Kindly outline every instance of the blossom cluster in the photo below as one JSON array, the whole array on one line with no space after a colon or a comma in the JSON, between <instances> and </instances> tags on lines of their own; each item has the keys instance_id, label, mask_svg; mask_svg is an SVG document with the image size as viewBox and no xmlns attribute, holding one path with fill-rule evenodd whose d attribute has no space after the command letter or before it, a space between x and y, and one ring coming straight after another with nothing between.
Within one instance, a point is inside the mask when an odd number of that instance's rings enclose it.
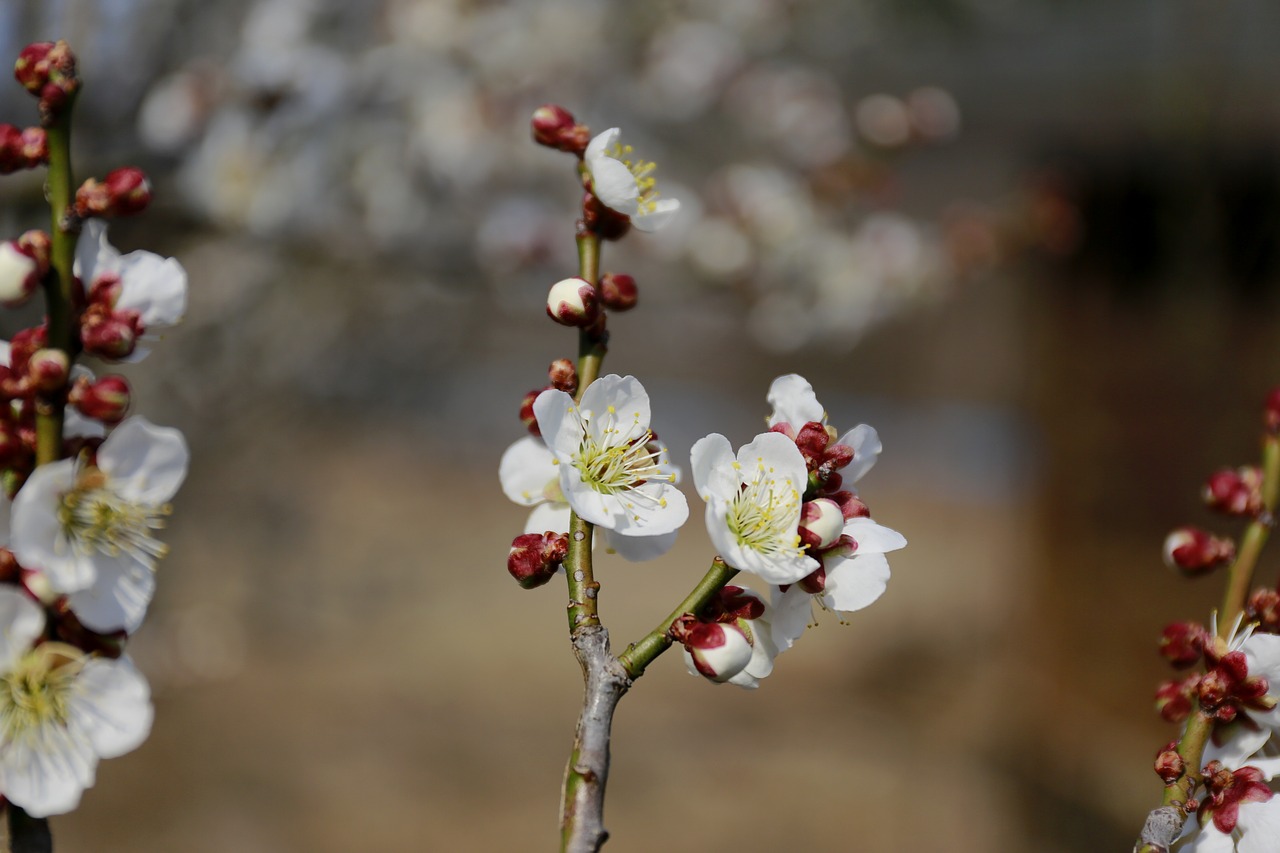
<instances>
[{"instance_id":1,"label":"blossom cluster","mask_svg":"<svg viewBox=\"0 0 1280 853\"><path fill-rule=\"evenodd\" d=\"M1280 615L1280 591L1262 586L1250 595L1230 624L1220 625L1216 611L1207 625L1191 621L1171 623L1163 630L1159 652L1173 668L1195 672L1160 684L1156 694L1156 708L1164 719L1184 725L1182 738L1165 746L1156 757L1155 770L1170 788L1193 779L1189 792L1196 792L1196 780L1204 786L1199 799L1179 800L1191 818L1183 826L1178 849L1200 853L1275 853L1280 850L1280 800L1273 789L1280 783ZM1273 526L1265 495L1267 477L1276 478L1280 451L1280 388L1268 396L1265 419L1267 455L1271 458L1269 475L1256 465L1216 471L1202 488L1202 498L1210 509L1227 516L1250 521L1257 531ZM1165 562L1188 576L1201 577L1229 565L1233 574L1252 573L1256 551L1246 560L1234 539L1186 525L1171 532L1164 543ZM1195 725L1208 730L1207 742L1195 765L1189 766L1181 743Z\"/></svg>"},{"instance_id":2,"label":"blossom cluster","mask_svg":"<svg viewBox=\"0 0 1280 853\"><path fill-rule=\"evenodd\" d=\"M139 213L150 201L150 186L140 170L122 167L100 180L89 179L64 199L51 192L55 234L32 231L0 245L0 302L14 308L41 291L46 295L46 318L0 344L0 677L0 795L36 818L70 811L94 780L97 760L131 751L148 736L153 714L148 683L123 652L128 639L141 625L155 591L157 566L167 549L157 536L171 510L170 503L187 474L189 452L181 432L127 414L132 400L127 381L118 375L98 375L75 361L83 354L107 363L140 361L165 330L183 319L187 296L187 276L178 261L141 250L122 254L108 242L105 218ZM65 42L28 45L17 61L14 75L39 101L41 126L19 132L16 138L45 140L59 134L65 152L72 106L80 87L75 58ZM46 165L63 182L69 180L70 162L52 160L47 144L25 166ZM0 149L14 135L0 128Z\"/></svg>"},{"instance_id":3,"label":"blossom cluster","mask_svg":"<svg viewBox=\"0 0 1280 853\"><path fill-rule=\"evenodd\" d=\"M863 424L841 435L805 378L792 374L775 379L768 392L767 429L735 453L727 437L713 433L693 444L689 460L695 489L705 504L705 525L721 565L759 577L768 592L723 584L701 608L681 615L667 628L667 639L682 644L690 671L715 681L753 688L772 671L775 656L792 646L813 620L813 608L846 613L864 608L882 595L890 575L886 554L907 544L900 534L872 520L867 505L851 487L872 468L882 448L876 430ZM508 447L498 467L503 490L512 501L532 508L523 533L512 541L507 570L527 589L545 584L561 569L568 552L572 515L592 525L607 549L631 561L651 560L669 551L690 510L678 486L682 473L652 428L650 397L635 376L606 375L581 388L573 362L560 358L548 368L549 385L526 394L520 416L530 434ZM615 127L594 136L564 108L549 104L536 111L531 127L537 143L578 156L584 191L579 232L597 240L617 240L631 229L658 230L679 214L680 202L659 195L653 163L640 159ZM580 329L583 343L604 350L607 309L624 310L637 304L636 284L630 276L609 273L593 281L594 276L564 279L550 287L546 312L553 321Z\"/></svg>"}]
</instances>

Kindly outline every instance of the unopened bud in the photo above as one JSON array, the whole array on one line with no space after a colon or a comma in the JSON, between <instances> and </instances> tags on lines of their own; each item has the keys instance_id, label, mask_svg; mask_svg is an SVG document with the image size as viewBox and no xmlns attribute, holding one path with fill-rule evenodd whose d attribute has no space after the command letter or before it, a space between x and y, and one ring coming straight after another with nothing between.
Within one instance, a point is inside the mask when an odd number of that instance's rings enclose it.
<instances>
[{"instance_id":1,"label":"unopened bud","mask_svg":"<svg viewBox=\"0 0 1280 853\"><path fill-rule=\"evenodd\" d=\"M1196 527L1186 526L1175 530L1168 535L1164 543L1164 558L1167 565L1180 570L1189 575L1194 575L1206 573L1232 560L1235 555L1235 543L1231 540L1215 536Z\"/></svg>"},{"instance_id":2,"label":"unopened bud","mask_svg":"<svg viewBox=\"0 0 1280 853\"><path fill-rule=\"evenodd\" d=\"M1176 750L1176 742L1165 747L1157 756L1154 767L1156 773L1167 785L1171 785L1183 776L1185 769L1185 762Z\"/></svg>"},{"instance_id":3,"label":"unopened bud","mask_svg":"<svg viewBox=\"0 0 1280 853\"><path fill-rule=\"evenodd\" d=\"M41 127L31 127L23 130L21 134L21 152L26 161L26 168L32 168L48 163L48 149L47 132Z\"/></svg>"},{"instance_id":4,"label":"unopened bud","mask_svg":"<svg viewBox=\"0 0 1280 853\"><path fill-rule=\"evenodd\" d=\"M541 437L541 432L533 408L534 403L539 395L548 389L544 387L532 390L526 393L522 399L519 414L521 421L530 434L536 437Z\"/></svg>"},{"instance_id":5,"label":"unopened bud","mask_svg":"<svg viewBox=\"0 0 1280 853\"><path fill-rule=\"evenodd\" d=\"M588 128L577 123L573 115L563 107L553 104L546 104L535 110L531 120L531 129L534 140L539 144L577 155L581 158L590 140L590 133Z\"/></svg>"},{"instance_id":6,"label":"unopened bud","mask_svg":"<svg viewBox=\"0 0 1280 853\"><path fill-rule=\"evenodd\" d=\"M586 327L595 322L599 313L596 289L582 278L575 277L562 280L553 285L549 291L546 310L548 315L557 322L567 326Z\"/></svg>"},{"instance_id":7,"label":"unopened bud","mask_svg":"<svg viewBox=\"0 0 1280 853\"><path fill-rule=\"evenodd\" d=\"M0 244L0 303L8 307L17 307L26 301L40 285L42 274L38 260L17 241L7 241Z\"/></svg>"},{"instance_id":8,"label":"unopened bud","mask_svg":"<svg viewBox=\"0 0 1280 853\"><path fill-rule=\"evenodd\" d=\"M556 389L572 395L576 394L578 387L578 377L575 365L570 359L562 358L553 361L549 367L548 372L552 387Z\"/></svg>"},{"instance_id":9,"label":"unopened bud","mask_svg":"<svg viewBox=\"0 0 1280 853\"><path fill-rule=\"evenodd\" d=\"M752 643L736 624L702 622L687 614L672 625L671 636L685 647L686 660L698 673L715 682L725 682L743 671L752 658Z\"/></svg>"},{"instance_id":10,"label":"unopened bud","mask_svg":"<svg viewBox=\"0 0 1280 853\"><path fill-rule=\"evenodd\" d=\"M796 443L802 454L810 471L814 470L821 464L830 439L826 426L819 422L809 422L802 426L796 436Z\"/></svg>"},{"instance_id":11,"label":"unopened bud","mask_svg":"<svg viewBox=\"0 0 1280 853\"><path fill-rule=\"evenodd\" d=\"M1163 631L1159 646L1160 654L1175 667L1181 669L1195 664L1203 654L1208 633L1202 625L1192 622L1178 622L1166 626Z\"/></svg>"},{"instance_id":12,"label":"unopened bud","mask_svg":"<svg viewBox=\"0 0 1280 853\"><path fill-rule=\"evenodd\" d=\"M826 577L825 567L820 567L809 575L797 582L798 587L811 594L821 594L825 591Z\"/></svg>"},{"instance_id":13,"label":"unopened bud","mask_svg":"<svg viewBox=\"0 0 1280 853\"><path fill-rule=\"evenodd\" d=\"M599 284L600 298L606 308L616 311L624 311L634 307L637 303L638 297L637 285L634 278L630 275L617 273L606 273L600 279Z\"/></svg>"},{"instance_id":14,"label":"unopened bud","mask_svg":"<svg viewBox=\"0 0 1280 853\"><path fill-rule=\"evenodd\" d=\"M136 346L138 332L136 325L128 319L112 314L92 314L87 312L82 318L81 329L81 339L85 352L108 360L117 360L125 358L132 354Z\"/></svg>"},{"instance_id":15,"label":"unopened bud","mask_svg":"<svg viewBox=\"0 0 1280 853\"><path fill-rule=\"evenodd\" d=\"M33 386L37 391L49 392L65 388L70 366L68 355L63 350L44 348L34 353L29 360L27 369Z\"/></svg>"},{"instance_id":16,"label":"unopened bud","mask_svg":"<svg viewBox=\"0 0 1280 853\"><path fill-rule=\"evenodd\" d=\"M824 549L836 543L842 534L845 518L840 506L835 501L825 498L820 498L806 503L802 506L798 532L802 543L812 551Z\"/></svg>"},{"instance_id":17,"label":"unopened bud","mask_svg":"<svg viewBox=\"0 0 1280 853\"><path fill-rule=\"evenodd\" d=\"M1216 472L1209 477L1202 491L1202 498L1209 507L1229 515L1251 516L1257 514L1262 506L1262 471L1256 466L1246 466L1235 470L1225 469Z\"/></svg>"},{"instance_id":18,"label":"unopened bud","mask_svg":"<svg viewBox=\"0 0 1280 853\"><path fill-rule=\"evenodd\" d=\"M856 495L850 491L837 491L827 496L839 505L846 520L863 517L870 517L870 511L866 504Z\"/></svg>"},{"instance_id":19,"label":"unopened bud","mask_svg":"<svg viewBox=\"0 0 1280 853\"><path fill-rule=\"evenodd\" d=\"M110 424L116 424L122 420L130 405L131 395L129 385L123 377L115 375L108 375L95 380L84 379L75 383L72 387L68 401L86 416Z\"/></svg>"},{"instance_id":20,"label":"unopened bud","mask_svg":"<svg viewBox=\"0 0 1280 853\"><path fill-rule=\"evenodd\" d=\"M76 71L76 60L67 43L61 40L55 43L45 42L29 44L23 49L15 63L14 74L19 83L32 94L40 98L40 110L43 120L47 123L57 111L67 104L80 86Z\"/></svg>"},{"instance_id":21,"label":"unopened bud","mask_svg":"<svg viewBox=\"0 0 1280 853\"><path fill-rule=\"evenodd\" d=\"M507 565L509 572L523 588L532 589L547 583L556 573L567 554L568 541L564 534L548 532L544 534L531 533L518 536L512 542Z\"/></svg>"},{"instance_id":22,"label":"unopened bud","mask_svg":"<svg viewBox=\"0 0 1280 853\"><path fill-rule=\"evenodd\" d=\"M1280 633L1280 592L1269 588L1258 588L1250 596L1246 606L1247 620L1258 623L1260 631L1271 633Z\"/></svg>"},{"instance_id":23,"label":"unopened bud","mask_svg":"<svg viewBox=\"0 0 1280 853\"><path fill-rule=\"evenodd\" d=\"M1190 714L1200 679L1200 675L1193 675L1180 681L1166 681L1159 686L1156 693L1156 708L1161 717L1172 724L1184 721Z\"/></svg>"},{"instance_id":24,"label":"unopened bud","mask_svg":"<svg viewBox=\"0 0 1280 853\"><path fill-rule=\"evenodd\" d=\"M0 174L8 174L28 168L28 161L23 152L22 131L14 125L8 124L0 124Z\"/></svg>"},{"instance_id":25,"label":"unopened bud","mask_svg":"<svg viewBox=\"0 0 1280 853\"><path fill-rule=\"evenodd\" d=\"M77 191L75 201L75 211L81 217L128 216L139 212L147 206L151 199L151 190L149 182L142 171L134 167L124 167L110 172L102 182L92 178L84 182Z\"/></svg>"},{"instance_id":26,"label":"unopened bud","mask_svg":"<svg viewBox=\"0 0 1280 853\"><path fill-rule=\"evenodd\" d=\"M726 622L736 622L741 619L748 620L758 619L765 613L766 607L765 600L751 589L726 584L708 604L704 611L704 617L707 621Z\"/></svg>"}]
</instances>

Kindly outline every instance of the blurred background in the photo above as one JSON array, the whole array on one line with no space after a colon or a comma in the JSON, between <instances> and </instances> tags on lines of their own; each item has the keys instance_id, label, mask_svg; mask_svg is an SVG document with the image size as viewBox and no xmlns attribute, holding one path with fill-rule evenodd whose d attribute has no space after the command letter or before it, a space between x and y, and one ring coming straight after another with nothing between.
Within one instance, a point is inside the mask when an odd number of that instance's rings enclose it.
<instances>
[{"instance_id":1,"label":"blurred background","mask_svg":"<svg viewBox=\"0 0 1280 853\"><path fill-rule=\"evenodd\" d=\"M808 376L838 427L873 423L886 450L859 490L879 521L907 535L885 598L844 625L823 617L754 694L689 678L675 654L659 660L619 708L607 813L611 851L1057 851L1126 849L1161 791L1150 762L1175 731L1151 710L1154 686L1168 675L1154 648L1165 622L1208 618L1221 582L1180 580L1160 563L1163 534L1186 521L1236 533L1197 505L1198 485L1215 467L1256 462L1262 397L1278 381L1280 245L1280 8L1266 0L1026 0L668 0L656 3L580 0L8 0L0 5L0 56L34 40L69 39L87 81L76 114L76 165L82 178L131 162L152 175L157 203L143 216L111 225L113 243L178 256L191 274L190 315L131 376L139 413L187 432L195 463L177 505L153 614L129 647L154 687L158 714L151 739L134 754L104 763L79 812L53 821L59 851L543 851L555 845L558 790L581 695L557 583L526 593L505 574L505 551L526 517L497 488L497 458L519 436L518 401L576 341L541 311L548 284L574 272L574 161L529 141L527 119L540 103L558 101L597 131L619 124L685 208L675 227L606 246L603 267L639 279L640 307L615 318L606 370L639 375L652 396L656 427L678 458L709 431L743 443L762 428L768 382L788 371ZM602 612L618 647L642 635L700 576L711 554L696 511L672 556L646 565L601 556ZM9 236L46 222L37 172L0 182L0 224ZM34 102L15 85L0 88L0 120L34 124ZM5 316L7 334L35 319Z\"/></svg>"}]
</instances>

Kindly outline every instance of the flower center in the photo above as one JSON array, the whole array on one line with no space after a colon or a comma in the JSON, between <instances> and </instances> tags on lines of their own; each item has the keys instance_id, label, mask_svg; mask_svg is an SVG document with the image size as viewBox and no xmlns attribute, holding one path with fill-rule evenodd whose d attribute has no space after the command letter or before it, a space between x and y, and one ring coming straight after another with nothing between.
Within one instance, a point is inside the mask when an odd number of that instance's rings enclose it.
<instances>
[{"instance_id":1,"label":"flower center","mask_svg":"<svg viewBox=\"0 0 1280 853\"><path fill-rule=\"evenodd\" d=\"M0 730L6 742L35 737L40 730L49 725L65 726L69 715L69 699L73 683L83 666L84 655L72 647L59 643L45 643L21 658L13 670L0 679Z\"/></svg>"},{"instance_id":2,"label":"flower center","mask_svg":"<svg viewBox=\"0 0 1280 853\"><path fill-rule=\"evenodd\" d=\"M649 480L661 478L674 483L675 473L665 473L660 466L659 454L650 444L652 433L640 425L638 414L632 422L619 426L615 407L609 406L604 415L599 431L593 431L583 424L583 439L573 463L581 473L583 482L598 492L610 495L633 489Z\"/></svg>"},{"instance_id":3,"label":"flower center","mask_svg":"<svg viewBox=\"0 0 1280 853\"><path fill-rule=\"evenodd\" d=\"M802 494L789 482L772 476L772 471L760 461L753 478L744 484L730 505L726 519L728 528L742 546L766 555L778 556L803 554L803 550L798 530Z\"/></svg>"},{"instance_id":4,"label":"flower center","mask_svg":"<svg viewBox=\"0 0 1280 853\"><path fill-rule=\"evenodd\" d=\"M640 211L648 213L653 212L660 194L656 188L656 182L653 176L656 166L655 162L642 160L634 156L633 146L623 144L616 140L612 147L605 152L607 156L621 163L630 171L636 182L638 193L637 205Z\"/></svg>"},{"instance_id":5,"label":"flower center","mask_svg":"<svg viewBox=\"0 0 1280 853\"><path fill-rule=\"evenodd\" d=\"M58 515L64 534L73 547L82 553L99 552L115 556L124 551L149 566L167 553L167 546L156 539L151 531L163 528L171 509L169 505L152 505L135 503L124 498L108 486L105 475L91 467L78 477L75 487L62 495Z\"/></svg>"}]
</instances>

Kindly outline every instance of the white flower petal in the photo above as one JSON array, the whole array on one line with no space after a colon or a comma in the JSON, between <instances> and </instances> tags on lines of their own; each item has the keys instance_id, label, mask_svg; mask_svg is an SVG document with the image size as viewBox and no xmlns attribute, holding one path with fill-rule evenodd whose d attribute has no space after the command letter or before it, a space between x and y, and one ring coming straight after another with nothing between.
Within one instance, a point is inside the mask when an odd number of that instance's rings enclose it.
<instances>
[{"instance_id":1,"label":"white flower petal","mask_svg":"<svg viewBox=\"0 0 1280 853\"><path fill-rule=\"evenodd\" d=\"M824 422L826 412L818 401L809 382L799 375L792 374L779 377L773 381L767 394L767 401L774 409L768 419L768 426L772 427L780 423L788 423L797 431L808 422Z\"/></svg>"},{"instance_id":2,"label":"white flower petal","mask_svg":"<svg viewBox=\"0 0 1280 853\"><path fill-rule=\"evenodd\" d=\"M554 456L543 441L532 436L526 436L513 443L504 453L500 461L499 476L504 494L515 503L526 506L533 506L547 500L547 485L558 480L558 467Z\"/></svg>"},{"instance_id":3,"label":"white flower petal","mask_svg":"<svg viewBox=\"0 0 1280 853\"><path fill-rule=\"evenodd\" d=\"M613 148L620 136L620 128L612 127L598 134L590 141L584 152L584 160L590 161L605 157L607 151Z\"/></svg>"},{"instance_id":4,"label":"white flower petal","mask_svg":"<svg viewBox=\"0 0 1280 853\"><path fill-rule=\"evenodd\" d=\"M652 203L651 207L641 209L631 215L631 221L634 227L645 233L653 233L667 226L676 216L680 208L680 202L675 199L660 199Z\"/></svg>"},{"instance_id":5,"label":"white flower petal","mask_svg":"<svg viewBox=\"0 0 1280 853\"><path fill-rule=\"evenodd\" d=\"M97 465L110 478L112 487L120 495L135 502L153 505L163 504L174 496L185 478L189 462L189 451L183 435L178 429L156 426L144 418L135 416L127 419L114 429L98 450Z\"/></svg>"},{"instance_id":6,"label":"white flower petal","mask_svg":"<svg viewBox=\"0 0 1280 853\"><path fill-rule=\"evenodd\" d=\"M583 430L573 398L565 392L554 389L546 389L534 401L533 410L544 443L560 461L567 461L577 452L582 442Z\"/></svg>"},{"instance_id":7,"label":"white flower petal","mask_svg":"<svg viewBox=\"0 0 1280 853\"><path fill-rule=\"evenodd\" d=\"M74 460L66 459L37 467L14 499L11 520L11 548L17 559L25 568L42 571L57 592L70 592L87 587L93 583L96 574L92 561L77 553L66 539L58 513L62 494L72 489L74 482Z\"/></svg>"},{"instance_id":8,"label":"white flower petal","mask_svg":"<svg viewBox=\"0 0 1280 853\"><path fill-rule=\"evenodd\" d=\"M1241 837L1236 846L1237 853L1278 853L1280 849L1280 796L1273 796L1269 801L1245 803L1240 806L1237 827L1241 832Z\"/></svg>"},{"instance_id":9,"label":"white flower petal","mask_svg":"<svg viewBox=\"0 0 1280 853\"><path fill-rule=\"evenodd\" d=\"M12 670L19 659L28 652L43 633L46 621L43 609L16 587L5 586L0 588L0 625L4 625L0 637L0 674L7 673Z\"/></svg>"},{"instance_id":10,"label":"white flower petal","mask_svg":"<svg viewBox=\"0 0 1280 853\"><path fill-rule=\"evenodd\" d=\"M884 593L890 574L888 562L884 555L875 553L860 555L856 554L851 557L825 560L826 584L822 596L823 603L830 609L842 612L851 612L864 608L878 599Z\"/></svg>"},{"instance_id":11,"label":"white flower petal","mask_svg":"<svg viewBox=\"0 0 1280 853\"><path fill-rule=\"evenodd\" d=\"M812 620L812 596L801 588L793 585L783 592L776 586L771 586L772 619L770 625L771 638L779 652L789 649L804 632Z\"/></svg>"},{"instance_id":12,"label":"white flower petal","mask_svg":"<svg viewBox=\"0 0 1280 853\"><path fill-rule=\"evenodd\" d=\"M0 753L0 783L7 798L21 806L33 817L44 817L73 810L78 804L83 790L93 784L97 758L87 737L78 731L51 723L45 725L37 738L8 742Z\"/></svg>"},{"instance_id":13,"label":"white flower petal","mask_svg":"<svg viewBox=\"0 0 1280 853\"><path fill-rule=\"evenodd\" d=\"M853 555L876 553L885 553L903 548L907 543L904 537L898 532L883 526L866 517L860 517L846 521L842 533L851 537L859 544Z\"/></svg>"},{"instance_id":14,"label":"white flower petal","mask_svg":"<svg viewBox=\"0 0 1280 853\"><path fill-rule=\"evenodd\" d=\"M542 503L534 507L527 519L523 533L542 533L551 532L567 534L569 529L570 517L570 508L566 503Z\"/></svg>"},{"instance_id":15,"label":"white flower petal","mask_svg":"<svg viewBox=\"0 0 1280 853\"><path fill-rule=\"evenodd\" d=\"M608 157L601 157L586 161L591 174L593 192L604 205L620 213L628 215L636 212L636 202L640 195L640 190L636 180L630 169L619 161Z\"/></svg>"},{"instance_id":16,"label":"white flower petal","mask_svg":"<svg viewBox=\"0 0 1280 853\"><path fill-rule=\"evenodd\" d=\"M613 497L620 503L621 512L613 516L612 524L605 525L622 535L647 536L669 533L678 529L688 519L688 507L684 495L673 484L651 481Z\"/></svg>"},{"instance_id":17,"label":"white flower petal","mask_svg":"<svg viewBox=\"0 0 1280 853\"><path fill-rule=\"evenodd\" d=\"M639 430L647 430L651 422L650 399L642 384L633 376L620 377L614 373L600 378L589 386L583 394L580 405L583 417L588 423L588 431L604 444L610 439L602 431L607 428L610 418L606 417L612 408L614 422L624 430L629 426L638 425Z\"/></svg>"},{"instance_id":18,"label":"white flower petal","mask_svg":"<svg viewBox=\"0 0 1280 853\"><path fill-rule=\"evenodd\" d=\"M678 534L674 531L668 533L653 535L624 535L616 531L601 527L596 530L596 535L602 539L607 550L612 553L616 553L631 562L640 562L654 559L663 556L673 547Z\"/></svg>"},{"instance_id":19,"label":"white flower petal","mask_svg":"<svg viewBox=\"0 0 1280 853\"><path fill-rule=\"evenodd\" d=\"M747 482L753 469L762 464L772 477L784 481L802 495L808 484L808 474L805 461L794 441L781 433L767 432L761 434L739 450L737 457L742 482ZM800 506L797 502L796 511L798 525Z\"/></svg>"},{"instance_id":20,"label":"white flower petal","mask_svg":"<svg viewBox=\"0 0 1280 853\"><path fill-rule=\"evenodd\" d=\"M735 456L728 439L722 435L713 433L697 441L691 449L691 466L695 489L704 500L709 500L713 497L726 502L732 499L738 492L742 483L741 478L733 466Z\"/></svg>"},{"instance_id":21,"label":"white flower petal","mask_svg":"<svg viewBox=\"0 0 1280 853\"><path fill-rule=\"evenodd\" d=\"M118 273L120 269L120 254L107 240L107 226L101 219L90 218L84 224L76 245L73 273L81 279L87 290L97 277L105 273Z\"/></svg>"},{"instance_id":22,"label":"white flower petal","mask_svg":"<svg viewBox=\"0 0 1280 853\"><path fill-rule=\"evenodd\" d=\"M855 452L854 460L841 472L845 483L850 484L857 482L873 467L882 449L882 444L875 429L865 424L860 424L840 438L838 443L852 447Z\"/></svg>"},{"instance_id":23,"label":"white flower petal","mask_svg":"<svg viewBox=\"0 0 1280 853\"><path fill-rule=\"evenodd\" d=\"M138 311L145 330L175 326L184 318L187 305L187 274L178 261L145 251L134 251L120 258L122 286L115 307Z\"/></svg>"},{"instance_id":24,"label":"white flower petal","mask_svg":"<svg viewBox=\"0 0 1280 853\"><path fill-rule=\"evenodd\" d=\"M93 658L86 663L75 684L75 693L69 707L69 724L83 731L99 757L106 758L117 757L135 749L146 739L151 729L153 710L148 683L126 657L116 660Z\"/></svg>"},{"instance_id":25,"label":"white flower petal","mask_svg":"<svg viewBox=\"0 0 1280 853\"><path fill-rule=\"evenodd\" d=\"M154 594L156 583L154 569L126 553L115 555L100 553L95 555L96 579L90 587L72 593L68 600L69 607L83 624L91 630L106 634L121 629L131 634L141 625Z\"/></svg>"}]
</instances>

